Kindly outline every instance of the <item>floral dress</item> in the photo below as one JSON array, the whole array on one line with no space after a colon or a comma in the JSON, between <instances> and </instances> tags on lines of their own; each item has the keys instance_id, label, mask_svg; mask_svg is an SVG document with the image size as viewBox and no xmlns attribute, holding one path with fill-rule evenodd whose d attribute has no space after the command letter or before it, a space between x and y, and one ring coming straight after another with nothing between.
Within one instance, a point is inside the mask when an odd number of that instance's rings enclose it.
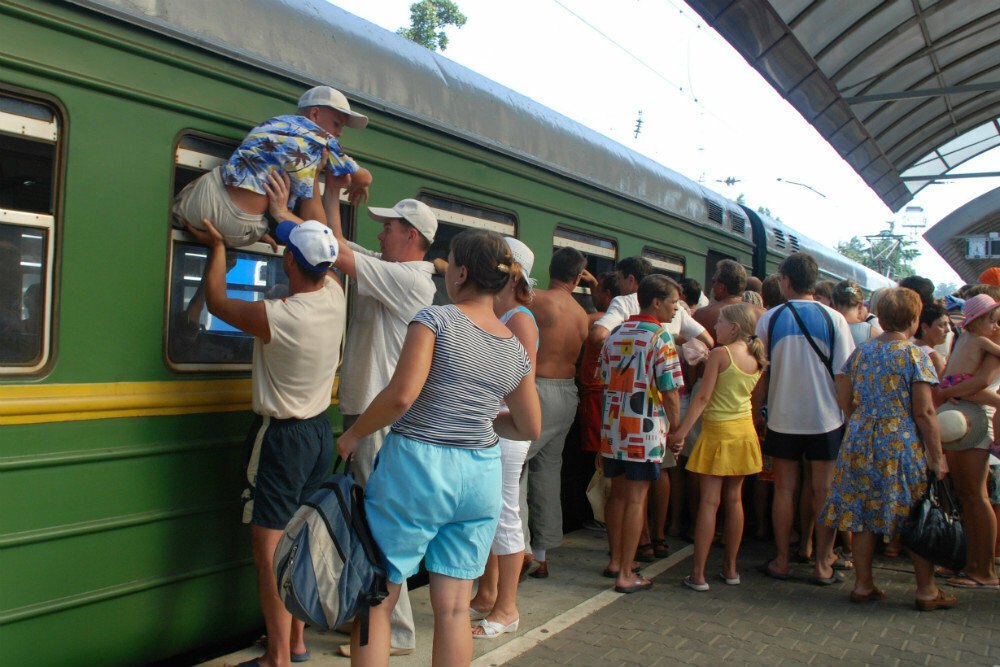
<instances>
[{"instance_id":1,"label":"floral dress","mask_svg":"<svg viewBox=\"0 0 1000 667\"><path fill-rule=\"evenodd\" d=\"M849 422L838 457L833 481L820 517L821 522L837 529L854 532L870 531L890 540L908 514L913 503L926 491L927 471L922 442L912 415L912 385L917 382L938 383L936 373L926 353L908 341L883 341L872 339L861 344L849 358L843 370L851 383L856 407Z\"/></svg>"}]
</instances>

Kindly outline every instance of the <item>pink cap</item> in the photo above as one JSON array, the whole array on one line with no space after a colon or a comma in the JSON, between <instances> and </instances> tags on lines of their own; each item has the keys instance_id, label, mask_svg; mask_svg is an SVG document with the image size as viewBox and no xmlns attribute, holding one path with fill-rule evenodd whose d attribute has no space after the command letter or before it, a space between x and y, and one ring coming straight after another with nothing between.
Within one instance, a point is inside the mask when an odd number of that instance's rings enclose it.
<instances>
[{"instance_id":1,"label":"pink cap","mask_svg":"<svg viewBox=\"0 0 1000 667\"><path fill-rule=\"evenodd\" d=\"M993 298L986 294L980 294L976 296L966 300L963 306L962 311L965 318L959 325L963 327L967 326L969 322L992 311L1000 306L1000 302L996 302Z\"/></svg>"}]
</instances>

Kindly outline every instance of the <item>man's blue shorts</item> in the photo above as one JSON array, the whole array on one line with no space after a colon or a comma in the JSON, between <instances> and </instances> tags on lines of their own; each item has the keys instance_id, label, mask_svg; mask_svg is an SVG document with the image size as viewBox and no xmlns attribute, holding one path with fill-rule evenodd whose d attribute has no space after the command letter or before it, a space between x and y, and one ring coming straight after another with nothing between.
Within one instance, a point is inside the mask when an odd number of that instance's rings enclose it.
<instances>
[{"instance_id":1,"label":"man's blue shorts","mask_svg":"<svg viewBox=\"0 0 1000 667\"><path fill-rule=\"evenodd\" d=\"M243 522L269 529L282 530L301 505L318 490L329 472L333 457L334 447L332 429L326 414L322 413L310 419L278 419L257 415L246 439L245 478L246 487L243 492Z\"/></svg>"},{"instance_id":2,"label":"man's blue shorts","mask_svg":"<svg viewBox=\"0 0 1000 667\"><path fill-rule=\"evenodd\" d=\"M483 574L500 515L502 475L499 447L476 449L440 446L424 443L390 432L375 460L374 468L366 487L365 509L373 537L385 556L390 582L399 583L418 571L421 559L425 558L427 571L462 579L475 579Z\"/></svg>"}]
</instances>

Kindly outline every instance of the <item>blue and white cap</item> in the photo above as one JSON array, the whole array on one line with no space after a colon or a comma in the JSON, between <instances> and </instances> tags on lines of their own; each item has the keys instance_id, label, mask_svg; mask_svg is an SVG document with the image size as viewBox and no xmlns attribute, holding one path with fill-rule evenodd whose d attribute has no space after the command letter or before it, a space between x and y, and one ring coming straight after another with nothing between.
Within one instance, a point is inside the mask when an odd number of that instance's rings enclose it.
<instances>
[{"instance_id":1,"label":"blue and white cap","mask_svg":"<svg viewBox=\"0 0 1000 667\"><path fill-rule=\"evenodd\" d=\"M319 273L324 272L331 268L338 255L338 243L332 232L326 225L314 220L307 220L300 224L287 220L282 222L277 226L276 235L279 240L286 243L299 265L308 270Z\"/></svg>"}]
</instances>

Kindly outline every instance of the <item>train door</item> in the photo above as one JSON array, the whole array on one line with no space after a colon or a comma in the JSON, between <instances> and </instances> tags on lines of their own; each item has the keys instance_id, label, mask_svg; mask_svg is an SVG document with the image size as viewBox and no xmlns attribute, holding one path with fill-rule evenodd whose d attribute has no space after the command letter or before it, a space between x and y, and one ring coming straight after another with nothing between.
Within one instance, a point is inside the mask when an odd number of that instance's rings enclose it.
<instances>
[{"instance_id":1,"label":"train door","mask_svg":"<svg viewBox=\"0 0 1000 667\"><path fill-rule=\"evenodd\" d=\"M554 251L564 247L571 247L581 252L587 260L586 268L593 276L598 277L603 273L616 270L617 254L617 246L613 240L561 226L554 231L553 244ZM574 289L574 296L589 314L595 311L589 288L581 286Z\"/></svg>"},{"instance_id":2,"label":"train door","mask_svg":"<svg viewBox=\"0 0 1000 667\"><path fill-rule=\"evenodd\" d=\"M730 260L737 261L734 256L723 254L713 250L709 250L706 256L705 273L705 279L703 285L703 290L707 296L711 296L712 292L712 286L714 282L714 277L717 263L722 260Z\"/></svg>"},{"instance_id":3,"label":"train door","mask_svg":"<svg viewBox=\"0 0 1000 667\"><path fill-rule=\"evenodd\" d=\"M428 262L438 258L447 260L451 241L456 235L467 229L481 229L493 231L503 236L517 237L517 218L514 213L473 202L430 192L422 192L417 195L417 199L428 205L434 213L438 221L438 227L434 241L425 258ZM451 304L442 275L434 275L434 281L437 289L434 300L434 305Z\"/></svg>"}]
</instances>

